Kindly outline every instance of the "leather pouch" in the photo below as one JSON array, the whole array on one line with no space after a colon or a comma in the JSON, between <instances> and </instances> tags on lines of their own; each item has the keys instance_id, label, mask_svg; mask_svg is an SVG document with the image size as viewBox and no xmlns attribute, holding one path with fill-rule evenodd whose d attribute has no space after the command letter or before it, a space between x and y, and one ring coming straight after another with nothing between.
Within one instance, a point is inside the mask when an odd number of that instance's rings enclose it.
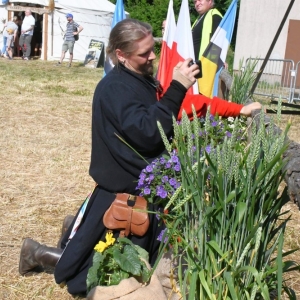
<instances>
[{"instance_id":1,"label":"leather pouch","mask_svg":"<svg viewBox=\"0 0 300 300\"><path fill-rule=\"evenodd\" d=\"M149 217L147 211L147 202L145 198L124 193L118 193L115 199L109 208L105 213L103 218L103 222L105 227L111 230L120 230L120 236L127 236L131 234L138 236L143 236L147 231L149 227Z\"/></svg>"}]
</instances>

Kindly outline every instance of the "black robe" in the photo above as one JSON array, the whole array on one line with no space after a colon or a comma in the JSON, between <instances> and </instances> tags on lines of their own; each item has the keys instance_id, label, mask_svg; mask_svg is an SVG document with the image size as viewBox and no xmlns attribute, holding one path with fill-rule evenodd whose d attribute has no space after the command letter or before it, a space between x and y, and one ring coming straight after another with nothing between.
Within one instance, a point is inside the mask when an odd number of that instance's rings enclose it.
<instances>
[{"instance_id":1,"label":"black robe","mask_svg":"<svg viewBox=\"0 0 300 300\"><path fill-rule=\"evenodd\" d=\"M54 275L57 283L66 282L70 294L77 295L86 293L86 279L88 270L91 266L95 245L104 238L106 231L102 221L103 215L114 199L117 192L122 193L138 194L139 192L136 188L139 175L142 169L148 166L144 159L150 163L156 158L162 155L165 150L157 125L157 120L161 123L168 137L172 136L172 115L177 116L187 90L178 81L173 81L162 99L158 102L156 96L156 88L154 80L131 71L122 66L116 67L101 80L96 88L93 101L92 116L92 148L90 170L90 174L98 185L91 197L81 223L74 237L68 243L68 238L72 229L71 225L62 242L63 254L56 266ZM154 214L150 214L150 228L143 237L130 236L131 240L148 251L151 265L155 261L159 245L157 238L163 227L158 221ZM131 149L115 135L116 134L124 139L135 151ZM158 210L157 206L150 205L149 210Z\"/></svg>"}]
</instances>

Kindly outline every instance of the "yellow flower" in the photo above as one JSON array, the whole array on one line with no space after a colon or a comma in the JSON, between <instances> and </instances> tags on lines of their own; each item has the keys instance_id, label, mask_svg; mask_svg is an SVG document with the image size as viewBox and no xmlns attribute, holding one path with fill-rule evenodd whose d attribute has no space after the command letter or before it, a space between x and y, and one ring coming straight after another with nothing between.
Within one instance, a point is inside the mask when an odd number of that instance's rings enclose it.
<instances>
[{"instance_id":1,"label":"yellow flower","mask_svg":"<svg viewBox=\"0 0 300 300\"><path fill-rule=\"evenodd\" d=\"M101 241L95 246L94 250L96 250L98 252L102 253L105 249L114 244L115 240L116 240L113 236L112 232L108 232L105 237L106 241L106 242Z\"/></svg>"},{"instance_id":2,"label":"yellow flower","mask_svg":"<svg viewBox=\"0 0 300 300\"><path fill-rule=\"evenodd\" d=\"M111 232L109 232L107 233L105 239L106 237L106 244L109 245L113 245L116 239L114 238L113 237L113 233Z\"/></svg>"},{"instance_id":3,"label":"yellow flower","mask_svg":"<svg viewBox=\"0 0 300 300\"><path fill-rule=\"evenodd\" d=\"M96 251L101 253L109 246L104 242L100 241L95 247L94 250L96 250Z\"/></svg>"}]
</instances>

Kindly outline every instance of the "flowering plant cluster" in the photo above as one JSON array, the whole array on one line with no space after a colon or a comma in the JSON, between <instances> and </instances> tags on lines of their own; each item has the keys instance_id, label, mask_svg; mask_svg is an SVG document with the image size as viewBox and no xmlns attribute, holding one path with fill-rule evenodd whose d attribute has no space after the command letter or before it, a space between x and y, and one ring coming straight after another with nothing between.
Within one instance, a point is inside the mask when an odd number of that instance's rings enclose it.
<instances>
[{"instance_id":1,"label":"flowering plant cluster","mask_svg":"<svg viewBox=\"0 0 300 300\"><path fill-rule=\"evenodd\" d=\"M173 272L178 274L178 285L183 299L268 299L275 289L280 296L284 289L287 294L291 291L282 281L283 273L293 271L293 263L283 263L283 250L285 226L289 218L284 219L281 208L289 200L285 191L278 197L278 189L283 177L282 168L284 164L282 156L286 148L285 142L287 130L281 134L275 134L273 119L266 128L264 123L265 117L262 111L259 116L259 123L253 122L251 131L245 127L244 119L220 119L207 114L205 118L197 119L196 112L191 122L185 113L180 124L173 120L174 136L170 142L158 122L158 126L170 161L175 152L180 164L180 174L176 178L179 183L177 189L166 194L164 200L157 192L155 196L164 206L157 214L164 224L157 239L162 241L159 258L167 248L179 263ZM157 164L156 160L156 174L162 179L167 171L163 164ZM146 169L141 174L140 183L143 183L143 177ZM155 186L149 186L148 190L156 191ZM152 175L151 184L157 181ZM147 199L146 191L141 189Z\"/></svg>"},{"instance_id":2,"label":"flowering plant cluster","mask_svg":"<svg viewBox=\"0 0 300 300\"><path fill-rule=\"evenodd\" d=\"M177 151L176 140L170 142L171 148L170 152L156 159L144 169L141 172L136 189L140 191L140 196L144 197L150 202L162 202L165 206L181 185L182 176L181 171L181 163ZM194 156L193 161L198 161L196 148L200 148L200 156L204 157L205 153L210 153L216 150L217 145L221 144L224 140L233 138L239 142L241 151L244 148L246 140L244 133L246 126L244 119L235 120L233 117L220 119L218 116L209 115L205 118L201 117L198 121L198 136L201 138L197 140L193 134L192 156ZM197 144L199 140L201 144Z\"/></svg>"},{"instance_id":3,"label":"flowering plant cluster","mask_svg":"<svg viewBox=\"0 0 300 300\"><path fill-rule=\"evenodd\" d=\"M93 259L93 266L89 269L87 277L87 288L88 292L93 288L99 285L104 286L116 285L120 283L121 280L131 277L135 277L139 279L139 281L146 282L149 280L150 272L145 263L148 259L148 252L138 246L133 244L128 238L121 238L115 239L112 232L108 232L105 238L106 242L101 241L94 247L95 253Z\"/></svg>"},{"instance_id":4,"label":"flowering plant cluster","mask_svg":"<svg viewBox=\"0 0 300 300\"><path fill-rule=\"evenodd\" d=\"M137 189L141 191L140 195L146 197L149 202L153 203L155 198L159 197L160 199L164 199L170 197L174 193L176 189L180 187L181 168L179 160L175 150L172 150L171 156L165 155L161 157L156 159L141 172L138 183L136 190Z\"/></svg>"}]
</instances>

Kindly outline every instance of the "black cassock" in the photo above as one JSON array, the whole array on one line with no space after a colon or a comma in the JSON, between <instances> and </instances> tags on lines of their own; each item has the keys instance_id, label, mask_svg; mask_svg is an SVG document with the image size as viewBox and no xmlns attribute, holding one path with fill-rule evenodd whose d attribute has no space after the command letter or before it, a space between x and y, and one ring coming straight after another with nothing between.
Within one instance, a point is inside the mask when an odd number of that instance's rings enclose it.
<instances>
[{"instance_id":1,"label":"black cassock","mask_svg":"<svg viewBox=\"0 0 300 300\"><path fill-rule=\"evenodd\" d=\"M136 188L139 175L142 169L165 152L164 146L157 125L157 120L161 123L168 137L172 136L172 115L177 116L182 101L187 90L177 81L172 81L170 87L159 102L156 98L156 88L154 80L132 72L121 65L115 68L99 82L94 95L92 111L92 149L90 169L90 174L98 185L91 196L81 223L76 233L71 240L67 243L73 224L71 225L62 242L63 254L56 266L54 275L57 283L66 282L69 293L74 295L86 293L86 281L88 270L92 265L95 244L104 239L106 231L102 221L104 213L108 209L115 197L115 193L125 193L136 194L140 192ZM151 265L155 261L159 245L157 238L164 225L159 225L155 214L150 214L150 225L146 234L142 237L130 236L131 240L148 251ZM159 208L149 204L149 211L155 211ZM119 137L125 140L134 150L124 143Z\"/></svg>"}]
</instances>

